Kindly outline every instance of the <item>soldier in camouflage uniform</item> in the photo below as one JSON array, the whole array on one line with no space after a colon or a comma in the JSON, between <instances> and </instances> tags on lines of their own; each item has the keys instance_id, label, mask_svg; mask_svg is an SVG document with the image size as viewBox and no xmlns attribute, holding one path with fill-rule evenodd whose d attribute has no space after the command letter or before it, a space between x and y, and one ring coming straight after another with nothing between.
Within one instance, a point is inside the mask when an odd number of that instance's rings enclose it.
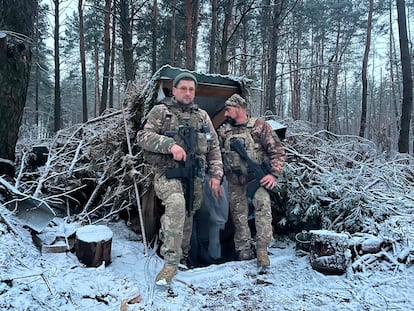
<instances>
[{"instance_id":1,"label":"soldier in camouflage uniform","mask_svg":"<svg viewBox=\"0 0 414 311\"><path fill-rule=\"evenodd\" d=\"M188 256L194 212L201 206L202 187L204 175L207 171L210 176L209 186L216 197L221 197L221 188L220 184L223 176L222 160L217 135L207 112L199 108L194 102L197 81L194 75L186 72L180 74L174 79L172 91L173 95L171 102L155 105L149 112L142 128L137 134L137 143L144 151L144 159L153 166L154 176L154 189L156 194L161 200L166 209L161 218L161 254L164 258L164 266L155 279L158 285L169 285L177 271L177 267L180 261ZM194 179L194 204L191 215L187 216L186 209L185 186L180 179L169 179L164 175L167 169L180 167L180 162L185 161L187 156L185 143L178 135L168 136L166 132L177 131L180 126L190 126L196 129L196 144L195 148L197 161L201 173Z\"/></svg>"},{"instance_id":2,"label":"soldier in camouflage uniform","mask_svg":"<svg viewBox=\"0 0 414 311\"><path fill-rule=\"evenodd\" d=\"M247 165L236 151L231 150L230 144L233 139L241 139L249 157L255 162L260 164L267 160L269 164L269 173L260 180L260 186L251 200L255 210L256 242L256 249L257 265L262 268L270 265L267 249L273 236L272 223L272 217L270 196L267 190L271 190L276 185L277 175L281 173L285 159L285 151L280 141L268 123L261 119L249 117L246 112L247 104L244 98L235 93L225 102L225 115L229 121L221 126L218 131L223 160L224 169L228 184L231 219L235 227L234 244L238 260L248 260L254 258L254 254L251 248L251 234L248 222L248 198L246 197L247 183L255 178L248 169Z\"/></svg>"}]
</instances>

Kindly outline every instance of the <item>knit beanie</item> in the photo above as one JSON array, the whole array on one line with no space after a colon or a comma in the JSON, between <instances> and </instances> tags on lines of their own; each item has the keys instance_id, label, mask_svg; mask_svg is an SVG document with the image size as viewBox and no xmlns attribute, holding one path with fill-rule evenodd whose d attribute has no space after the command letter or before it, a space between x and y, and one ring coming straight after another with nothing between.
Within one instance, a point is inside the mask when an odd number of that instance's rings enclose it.
<instances>
[{"instance_id":1,"label":"knit beanie","mask_svg":"<svg viewBox=\"0 0 414 311\"><path fill-rule=\"evenodd\" d=\"M179 74L178 74L173 81L173 86L176 87L180 81L184 79L187 80L192 80L194 81L196 86L197 86L197 80L194 75L188 72L184 72Z\"/></svg>"},{"instance_id":2,"label":"knit beanie","mask_svg":"<svg viewBox=\"0 0 414 311\"><path fill-rule=\"evenodd\" d=\"M226 100L225 105L226 106L232 106L241 108L246 109L247 107L247 103L245 99L240 96L241 95L234 93L231 97Z\"/></svg>"}]
</instances>

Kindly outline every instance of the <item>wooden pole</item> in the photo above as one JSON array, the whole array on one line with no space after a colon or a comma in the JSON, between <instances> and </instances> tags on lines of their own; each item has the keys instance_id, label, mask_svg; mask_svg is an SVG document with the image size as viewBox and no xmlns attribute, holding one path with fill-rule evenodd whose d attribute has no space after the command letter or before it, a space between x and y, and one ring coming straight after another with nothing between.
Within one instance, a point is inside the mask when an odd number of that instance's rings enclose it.
<instances>
[{"instance_id":1,"label":"wooden pole","mask_svg":"<svg viewBox=\"0 0 414 311\"><path fill-rule=\"evenodd\" d=\"M144 255L146 256L148 252L148 248L145 230L144 221L143 223L142 207L141 207L139 191L135 176L133 173L132 177L134 185L136 199L139 216L141 231L144 247ZM122 108L124 124L128 148L129 156L133 157L132 151L132 147L130 142L130 138L128 130L126 117L125 114L125 109L124 107Z\"/></svg>"}]
</instances>

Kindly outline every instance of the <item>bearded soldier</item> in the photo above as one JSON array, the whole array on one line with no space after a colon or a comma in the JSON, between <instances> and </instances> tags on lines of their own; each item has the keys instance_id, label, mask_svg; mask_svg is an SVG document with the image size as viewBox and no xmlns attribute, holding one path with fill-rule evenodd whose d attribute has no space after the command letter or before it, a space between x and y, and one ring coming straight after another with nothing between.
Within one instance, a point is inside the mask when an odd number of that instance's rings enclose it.
<instances>
[{"instance_id":1,"label":"bearded soldier","mask_svg":"<svg viewBox=\"0 0 414 311\"><path fill-rule=\"evenodd\" d=\"M224 170L228 183L228 187L231 218L235 228L234 242L237 258L241 260L254 259L254 253L251 247L251 234L248 222L248 199L246 195L247 184L256 178L244 160L231 146L234 140L240 140L249 158L257 163L268 163L268 170L258 182L258 187L250 199L255 209L256 247L257 266L266 267L270 265L268 253L268 247L273 236L271 204L269 191L275 187L277 181L277 177L282 171L285 159L285 151L280 141L268 123L263 119L249 117L247 113L247 101L238 94L234 94L225 102L225 115L229 121L221 126L218 131L223 160Z\"/></svg>"},{"instance_id":2,"label":"bearded soldier","mask_svg":"<svg viewBox=\"0 0 414 311\"><path fill-rule=\"evenodd\" d=\"M223 176L222 160L217 135L207 112L198 107L194 102L197 83L196 77L192 73L184 72L174 78L172 92L173 96L170 103L162 103L154 106L147 115L142 128L137 134L137 143L144 151L144 159L153 166L154 176L154 189L157 196L165 207L165 211L161 218L161 254L164 259L163 267L156 277L156 285L170 285L175 274L180 261L186 261L189 250L194 212L200 208L203 180L206 173L210 175L209 186L217 198L221 196L221 188L220 184Z\"/></svg>"}]
</instances>

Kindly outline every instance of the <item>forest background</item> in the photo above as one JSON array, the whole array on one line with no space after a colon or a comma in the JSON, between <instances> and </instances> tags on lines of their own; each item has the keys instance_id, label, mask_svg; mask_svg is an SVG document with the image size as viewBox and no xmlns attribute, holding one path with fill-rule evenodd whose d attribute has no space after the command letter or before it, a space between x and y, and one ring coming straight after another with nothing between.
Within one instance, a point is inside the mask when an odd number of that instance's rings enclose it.
<instances>
[{"instance_id":1,"label":"forest background","mask_svg":"<svg viewBox=\"0 0 414 311\"><path fill-rule=\"evenodd\" d=\"M204 72L247 77L253 80L252 113L259 115L272 114L282 120L288 118L312 122L318 128L345 135L357 135L370 139L385 153L399 152L408 153L412 144L409 138L414 131L410 126L412 109L411 30L414 1L292 0L204 1L200 0L145 1L131 0L80 0L76 1L56 0L5 0L0 9L0 57L15 55L18 62L24 60L25 65L16 71L13 66L2 66L0 73L3 89L0 93L0 157L14 161L14 146L17 139L46 140L59 130L95 117L109 109L122 107L128 81L144 85L158 68L164 64ZM15 96L15 104L7 104L7 97ZM18 92L4 91L9 86ZM18 79L26 71L28 78Z\"/></svg>"}]
</instances>

